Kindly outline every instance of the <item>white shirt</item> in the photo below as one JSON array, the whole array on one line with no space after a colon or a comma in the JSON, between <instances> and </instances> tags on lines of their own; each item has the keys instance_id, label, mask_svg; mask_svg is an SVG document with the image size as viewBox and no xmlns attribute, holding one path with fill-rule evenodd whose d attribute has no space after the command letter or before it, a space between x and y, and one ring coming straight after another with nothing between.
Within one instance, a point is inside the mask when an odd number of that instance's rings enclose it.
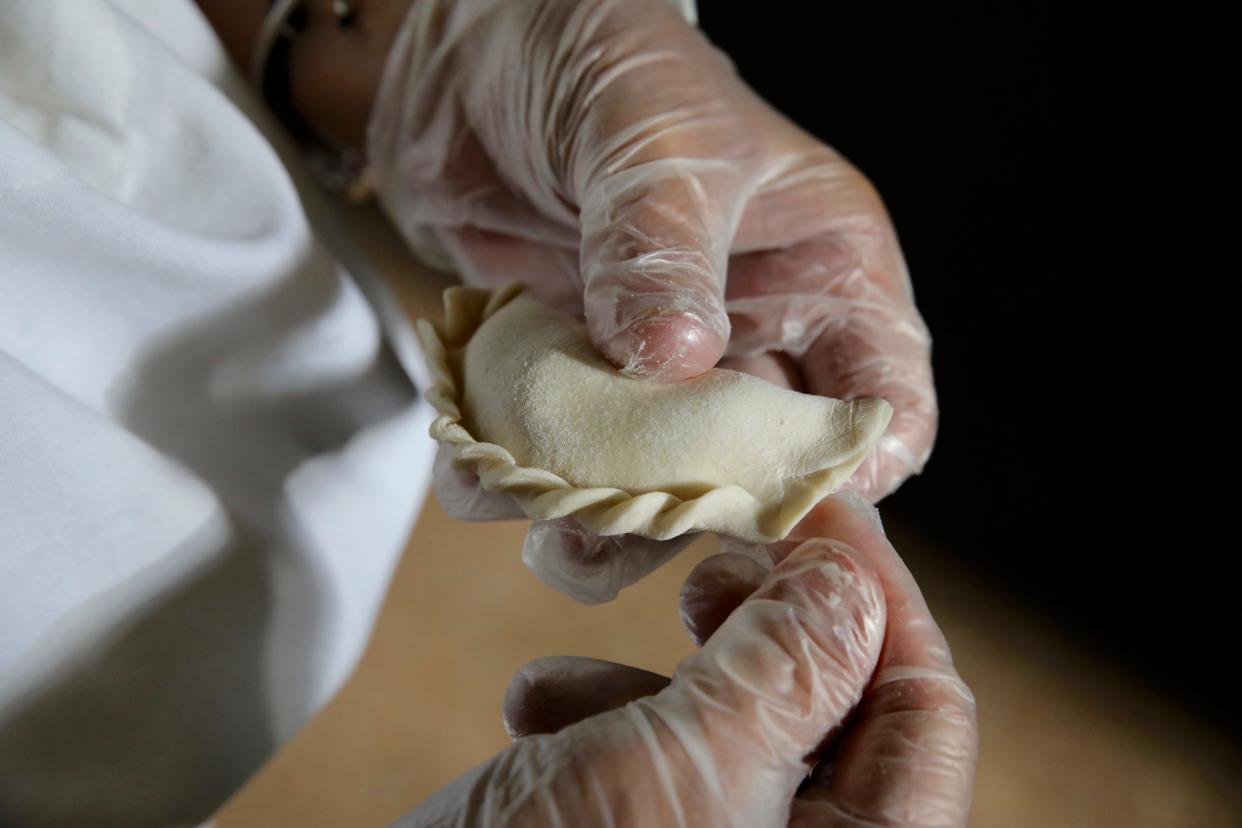
<instances>
[{"instance_id":1,"label":"white shirt","mask_svg":"<svg viewBox=\"0 0 1242 828\"><path fill-rule=\"evenodd\" d=\"M290 175L273 148L297 158L230 65L210 29L189 0L5 0L0 19L0 824L162 824L198 820L209 813L335 691L357 660L425 488L430 463L429 412L387 341L408 342L408 330L378 324L396 318L373 277L355 282L314 238Z\"/></svg>"}]
</instances>

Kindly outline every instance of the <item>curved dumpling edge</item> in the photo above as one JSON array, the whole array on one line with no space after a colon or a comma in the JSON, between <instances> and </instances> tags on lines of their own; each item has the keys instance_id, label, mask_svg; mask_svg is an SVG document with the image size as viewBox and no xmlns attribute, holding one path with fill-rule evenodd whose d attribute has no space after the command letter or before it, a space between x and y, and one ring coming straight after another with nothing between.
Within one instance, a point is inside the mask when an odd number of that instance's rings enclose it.
<instances>
[{"instance_id":1,"label":"curved dumpling edge","mask_svg":"<svg viewBox=\"0 0 1242 828\"><path fill-rule=\"evenodd\" d=\"M738 485L721 486L688 500L663 491L635 495L618 488L579 488L550 471L520 466L505 447L476 440L463 425L461 386L453 368L453 354L462 350L485 321L526 290L519 282L495 291L472 287L450 287L444 293L445 320L441 325L422 318L416 324L433 384L424 395L438 413L429 430L432 437L449 448L453 467L476 474L485 490L511 496L531 519L544 520L571 517L597 535L635 534L657 540L667 540L690 532L709 531L750 541L768 543L783 539L814 505L841 486L857 468L887 425L888 417L878 424L878 431L860 445L858 454L845 462L795 480L781 502L762 501Z\"/></svg>"}]
</instances>

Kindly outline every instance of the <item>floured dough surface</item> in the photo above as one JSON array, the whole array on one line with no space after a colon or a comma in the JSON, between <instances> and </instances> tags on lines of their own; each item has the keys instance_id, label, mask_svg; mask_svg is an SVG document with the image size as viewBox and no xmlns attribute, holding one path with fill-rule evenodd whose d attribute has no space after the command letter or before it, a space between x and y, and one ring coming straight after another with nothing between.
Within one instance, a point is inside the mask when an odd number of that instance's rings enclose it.
<instances>
[{"instance_id":1,"label":"floured dough surface","mask_svg":"<svg viewBox=\"0 0 1242 828\"><path fill-rule=\"evenodd\" d=\"M478 324L449 319L452 342L443 350L456 384L457 422L438 421L432 435L454 444L455 462L479 472L485 488L511 493L533 518L571 514L596 532L631 532L661 538L704 529L766 542L784 536L812 505L847 479L886 428L892 409L882 400L840 401L791 391L746 374L716 368L685 382L661 383L627 378L603 359L591 345L585 325L518 292L511 298L485 293L491 304L483 311L477 294L469 304ZM505 457L482 450L483 445L502 448ZM452 317L453 297L445 296Z\"/></svg>"}]
</instances>

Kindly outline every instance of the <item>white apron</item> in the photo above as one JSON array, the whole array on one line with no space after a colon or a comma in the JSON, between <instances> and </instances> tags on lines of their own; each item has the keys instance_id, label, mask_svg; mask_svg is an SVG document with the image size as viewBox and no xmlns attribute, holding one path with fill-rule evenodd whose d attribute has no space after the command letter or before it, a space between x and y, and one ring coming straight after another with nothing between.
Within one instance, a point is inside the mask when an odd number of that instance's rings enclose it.
<instances>
[{"instance_id":1,"label":"white apron","mask_svg":"<svg viewBox=\"0 0 1242 828\"><path fill-rule=\"evenodd\" d=\"M387 341L408 342L408 331L385 331L376 319L397 319L363 264L338 244L357 281L315 240L288 172L264 134L290 159L296 156L239 78L199 11L187 0L1 0L0 5L0 825L49 824L168 824L204 818L340 687L359 655L425 489L430 463L427 409Z\"/></svg>"}]
</instances>

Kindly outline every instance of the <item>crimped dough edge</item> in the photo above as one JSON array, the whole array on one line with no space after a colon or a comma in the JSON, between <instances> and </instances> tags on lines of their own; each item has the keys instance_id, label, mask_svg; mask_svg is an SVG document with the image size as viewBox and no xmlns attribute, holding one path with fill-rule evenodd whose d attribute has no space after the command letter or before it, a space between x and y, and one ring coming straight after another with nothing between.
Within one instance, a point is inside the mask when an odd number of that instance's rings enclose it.
<instances>
[{"instance_id":1,"label":"crimped dough edge","mask_svg":"<svg viewBox=\"0 0 1242 828\"><path fill-rule=\"evenodd\" d=\"M422 318L416 324L433 384L424 395L438 413L428 432L435 440L449 446L453 467L476 474L485 490L512 496L529 518L543 520L571 517L592 532L602 535L632 534L663 541L691 532L710 531L754 542L768 543L783 539L814 505L841 486L850 477L888 424L886 419L876 435L862 443L856 456L838 465L791 481L787 494L781 501L763 502L738 485L720 486L688 500L664 491L633 494L619 488L580 488L547 470L520 466L505 447L476 440L462 423L462 391L453 367L454 355L461 352L485 321L527 289L519 282L497 290L458 286L444 290L445 320L441 325Z\"/></svg>"}]
</instances>

